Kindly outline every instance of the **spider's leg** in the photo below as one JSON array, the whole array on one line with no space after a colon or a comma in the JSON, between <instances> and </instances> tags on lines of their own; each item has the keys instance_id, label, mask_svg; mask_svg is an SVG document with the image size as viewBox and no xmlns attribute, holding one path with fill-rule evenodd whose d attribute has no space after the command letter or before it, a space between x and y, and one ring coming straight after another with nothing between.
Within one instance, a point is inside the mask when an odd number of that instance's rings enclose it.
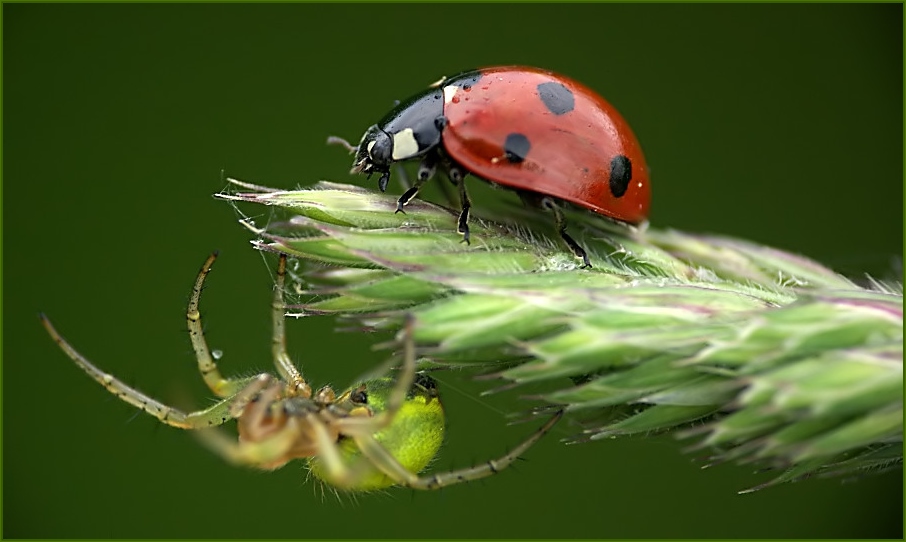
<instances>
[{"instance_id":1,"label":"spider's leg","mask_svg":"<svg viewBox=\"0 0 906 542\"><path fill-rule=\"evenodd\" d=\"M336 443L336 439L332 437L326 426L319 419L313 419L310 428L312 432L314 444L317 450L317 457L322 461L331 480L357 480L359 476L358 472L353 477L348 465L342 458L339 448ZM343 486L348 485L341 482L336 485Z\"/></svg>"},{"instance_id":2,"label":"spider's leg","mask_svg":"<svg viewBox=\"0 0 906 542\"><path fill-rule=\"evenodd\" d=\"M287 395L299 395L305 397L311 397L311 389L302 376L300 371L292 362L287 352L285 329L285 310L284 295L287 255L281 253L278 264L276 282L272 307L272 353L278 374L287 382Z\"/></svg>"},{"instance_id":3,"label":"spider's leg","mask_svg":"<svg viewBox=\"0 0 906 542\"><path fill-rule=\"evenodd\" d=\"M372 435L353 435L356 443L362 452L371 462L374 466L382 471L399 485L422 490L432 490L459 483L482 478L496 474L510 465L523 453L545 435L562 417L564 411L559 411L539 429L523 442L503 456L472 467L420 477L404 468Z\"/></svg>"},{"instance_id":4,"label":"spider's leg","mask_svg":"<svg viewBox=\"0 0 906 542\"><path fill-rule=\"evenodd\" d=\"M353 416L334 420L341 434L363 434L372 435L386 427L391 423L404 402L415 380L416 372L416 358L413 334L414 324L414 318L407 314L402 332L403 336L402 340L404 348L403 363L396 382L387 399L386 408L372 417Z\"/></svg>"},{"instance_id":5,"label":"spider's leg","mask_svg":"<svg viewBox=\"0 0 906 542\"><path fill-rule=\"evenodd\" d=\"M259 442L269 439L283 428L286 416L285 405L277 407L284 386L282 382L276 381L270 375L262 374L253 382L235 396L230 412L238 421L240 438L242 441Z\"/></svg>"},{"instance_id":6,"label":"spider's leg","mask_svg":"<svg viewBox=\"0 0 906 542\"><path fill-rule=\"evenodd\" d=\"M267 438L257 442L247 441L236 442L227 432L217 429L207 429L194 433L204 445L230 463L270 470L281 467L297 456L289 453L298 440L301 433L299 418L289 418L283 428Z\"/></svg>"},{"instance_id":7,"label":"spider's leg","mask_svg":"<svg viewBox=\"0 0 906 542\"><path fill-rule=\"evenodd\" d=\"M356 491L361 490L363 481L381 473L367 456L358 456L352 460L348 457L344 457L336 438L328 429L326 424L322 420L312 417L307 426L317 453L317 459L324 472L319 476L335 487ZM359 431L365 431L364 426L356 426ZM362 433L367 434L370 439L371 433ZM369 422L372 418L366 418Z\"/></svg>"},{"instance_id":8,"label":"spider's leg","mask_svg":"<svg viewBox=\"0 0 906 542\"><path fill-rule=\"evenodd\" d=\"M41 319L44 326L52 338L58 345L78 366L115 396L153 416L165 424L186 429L194 429L219 425L232 418L229 410L233 398L226 399L204 410L190 413L186 413L166 405L127 385L115 377L100 370L77 351L58 333L47 318L42 314Z\"/></svg>"},{"instance_id":9,"label":"spider's leg","mask_svg":"<svg viewBox=\"0 0 906 542\"><path fill-rule=\"evenodd\" d=\"M187 309L187 322L191 343L197 359L198 369L209 388L219 397L228 397L234 395L248 383L249 379L227 379L222 376L212 356L204 335L199 308L200 298L205 280L210 271L217 256L216 251L208 257L196 278Z\"/></svg>"},{"instance_id":10,"label":"spider's leg","mask_svg":"<svg viewBox=\"0 0 906 542\"><path fill-rule=\"evenodd\" d=\"M185 414L185 426L179 426L188 429L205 429L215 427L235 418L230 412L235 396L231 396L222 400L206 409ZM237 384L248 383L247 379L237 380Z\"/></svg>"},{"instance_id":11,"label":"spider's leg","mask_svg":"<svg viewBox=\"0 0 906 542\"><path fill-rule=\"evenodd\" d=\"M237 418L242 415L245 411L246 406L255 401L261 391L270 386L273 381L273 377L269 374L263 373L251 379L248 385L234 395L231 399L230 413L232 417Z\"/></svg>"}]
</instances>

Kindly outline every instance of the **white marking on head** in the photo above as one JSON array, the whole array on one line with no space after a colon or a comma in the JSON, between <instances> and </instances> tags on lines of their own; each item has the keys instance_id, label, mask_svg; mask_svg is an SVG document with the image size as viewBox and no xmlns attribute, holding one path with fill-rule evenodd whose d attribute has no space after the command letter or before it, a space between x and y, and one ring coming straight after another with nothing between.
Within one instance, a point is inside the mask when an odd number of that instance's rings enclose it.
<instances>
[{"instance_id":1,"label":"white marking on head","mask_svg":"<svg viewBox=\"0 0 906 542\"><path fill-rule=\"evenodd\" d=\"M444 101L445 105L450 103L455 95L459 89L459 87L455 85L448 85L443 88L444 96Z\"/></svg>"},{"instance_id":2,"label":"white marking on head","mask_svg":"<svg viewBox=\"0 0 906 542\"><path fill-rule=\"evenodd\" d=\"M376 140L372 140L370 141L369 141L366 148L368 153L369 157L371 157L371 152L376 143Z\"/></svg>"},{"instance_id":3,"label":"white marking on head","mask_svg":"<svg viewBox=\"0 0 906 542\"><path fill-rule=\"evenodd\" d=\"M393 135L393 146L392 159L395 161L406 159L416 155L420 149L414 135L412 128L406 128Z\"/></svg>"}]
</instances>

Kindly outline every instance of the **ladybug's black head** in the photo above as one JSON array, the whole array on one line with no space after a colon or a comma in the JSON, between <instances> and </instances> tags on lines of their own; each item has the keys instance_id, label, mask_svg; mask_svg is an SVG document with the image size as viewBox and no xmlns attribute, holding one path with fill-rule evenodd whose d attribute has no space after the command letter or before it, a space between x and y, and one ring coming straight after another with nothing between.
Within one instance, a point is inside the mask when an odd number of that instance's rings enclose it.
<instances>
[{"instance_id":1,"label":"ladybug's black head","mask_svg":"<svg viewBox=\"0 0 906 542\"><path fill-rule=\"evenodd\" d=\"M393 139L377 125L372 125L365 133L356 150L352 173L359 173L370 174L376 172L384 172L389 170L389 166L392 162L393 146Z\"/></svg>"}]
</instances>

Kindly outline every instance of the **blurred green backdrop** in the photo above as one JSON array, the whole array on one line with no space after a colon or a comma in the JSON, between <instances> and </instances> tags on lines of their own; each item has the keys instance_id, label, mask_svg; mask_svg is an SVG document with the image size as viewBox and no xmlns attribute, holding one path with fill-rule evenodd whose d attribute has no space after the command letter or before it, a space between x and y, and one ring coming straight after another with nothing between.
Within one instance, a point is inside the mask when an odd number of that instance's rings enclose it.
<instances>
[{"instance_id":1,"label":"blurred green backdrop","mask_svg":"<svg viewBox=\"0 0 906 542\"><path fill-rule=\"evenodd\" d=\"M848 274L898 278L902 271L903 174L902 5L62 5L3 4L3 463L4 537L834 537L902 536L902 472L895 472L850 484L820 479L740 497L734 492L765 480L747 467L723 466L703 471L673 438L629 439L566 447L550 437L526 454L528 461L494 479L425 494L399 490L340 501L315 491L298 464L270 474L231 468L204 450L186 433L165 427L114 399L74 367L43 333L35 314L44 310L73 344L102 367L166 401L208 400L183 329L184 305L195 273L209 250L223 251L203 298L209 341L226 353L221 363L230 374L268 367L270 273L229 206L210 197L223 187L219 171L285 189L323 179L348 181L349 156L323 143L330 133L354 139L392 105L445 74L476 66L515 63L544 66L583 81L613 102L636 129L653 171L653 225L736 235L806 254ZM500 413L527 406L512 394L477 403L470 398L481 388L462 375L443 375L451 430L437 468L459 467L501 452L533 428L507 427ZM291 323L291 350L314 382L341 385L385 357L369 348L384 337L331 333L336 322L325 317Z\"/></svg>"}]
</instances>

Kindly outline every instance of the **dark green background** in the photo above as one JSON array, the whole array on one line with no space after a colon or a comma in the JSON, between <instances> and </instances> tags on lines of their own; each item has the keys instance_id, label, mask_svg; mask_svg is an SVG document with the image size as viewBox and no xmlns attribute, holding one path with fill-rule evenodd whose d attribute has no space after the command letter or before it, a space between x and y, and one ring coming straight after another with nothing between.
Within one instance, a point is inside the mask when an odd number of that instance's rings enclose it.
<instances>
[{"instance_id":1,"label":"dark green background","mask_svg":"<svg viewBox=\"0 0 906 542\"><path fill-rule=\"evenodd\" d=\"M168 402L191 396L201 406L210 396L197 375L183 325L184 305L196 270L211 249L223 251L203 300L210 343L226 352L222 365L230 374L268 367L270 274L229 205L210 198L223 187L220 171L285 189L323 179L348 181L349 156L323 142L330 133L354 139L393 104L445 74L480 65L525 63L566 73L606 95L633 125L653 170L653 225L739 236L809 255L853 276L899 277L902 267L902 5L3 5L3 277L4 537L673 537L902 537L902 479L899 471L845 485L839 480L816 480L740 497L734 492L766 479L746 467L724 466L702 471L672 438L630 439L566 447L550 437L526 454L528 461L494 479L427 494L398 490L340 501L317 494L298 463L271 474L231 468L204 450L186 433L165 427L121 404L78 371L46 337L35 316L46 311L64 335L100 366ZM526 405L510 395L480 404L451 388L478 389L459 375L444 375L450 430L437 467L462 466L512 447L531 427L509 427L493 408L511 411ZM331 333L333 320L313 318L291 324L291 351L314 382L341 385L383 358L369 347L383 337Z\"/></svg>"}]
</instances>

